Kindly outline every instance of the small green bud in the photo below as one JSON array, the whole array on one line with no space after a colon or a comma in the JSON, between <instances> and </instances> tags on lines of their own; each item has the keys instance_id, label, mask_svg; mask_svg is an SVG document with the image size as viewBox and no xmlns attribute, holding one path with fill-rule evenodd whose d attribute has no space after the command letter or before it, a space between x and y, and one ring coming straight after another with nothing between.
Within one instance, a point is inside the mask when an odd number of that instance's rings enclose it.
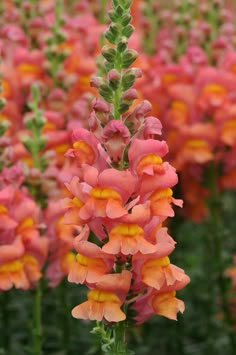
<instances>
[{"instance_id":1,"label":"small green bud","mask_svg":"<svg viewBox=\"0 0 236 355\"><path fill-rule=\"evenodd\" d=\"M113 91L109 84L107 83L102 85L98 88L100 94L107 102L112 103L113 99Z\"/></svg>"},{"instance_id":2,"label":"small green bud","mask_svg":"<svg viewBox=\"0 0 236 355\"><path fill-rule=\"evenodd\" d=\"M1 111L4 107L6 103L6 99L2 97L0 99L0 109Z\"/></svg>"},{"instance_id":3,"label":"small green bud","mask_svg":"<svg viewBox=\"0 0 236 355\"><path fill-rule=\"evenodd\" d=\"M122 52L126 49L128 44L128 40L127 37L123 36L122 38L121 36L121 39L118 44L117 47L118 52Z\"/></svg>"},{"instance_id":4,"label":"small green bud","mask_svg":"<svg viewBox=\"0 0 236 355\"><path fill-rule=\"evenodd\" d=\"M32 139L31 137L27 136L23 136L21 139L22 142L26 149L30 152L32 151L33 144Z\"/></svg>"},{"instance_id":5,"label":"small green bud","mask_svg":"<svg viewBox=\"0 0 236 355\"><path fill-rule=\"evenodd\" d=\"M120 3L119 0L112 0L112 7L115 8L120 5L118 4Z\"/></svg>"},{"instance_id":6,"label":"small green bud","mask_svg":"<svg viewBox=\"0 0 236 355\"><path fill-rule=\"evenodd\" d=\"M120 114L122 114L126 112L129 108L131 104L132 103L121 102L121 104L119 106L118 110Z\"/></svg>"},{"instance_id":7,"label":"small green bud","mask_svg":"<svg viewBox=\"0 0 236 355\"><path fill-rule=\"evenodd\" d=\"M128 10L129 9L131 5L133 0L120 0L120 2L122 6L125 10Z\"/></svg>"},{"instance_id":8,"label":"small green bud","mask_svg":"<svg viewBox=\"0 0 236 355\"><path fill-rule=\"evenodd\" d=\"M129 89L134 84L136 77L131 68L130 70L126 71L122 77L121 83L122 85L123 90L125 91Z\"/></svg>"},{"instance_id":9,"label":"small green bud","mask_svg":"<svg viewBox=\"0 0 236 355\"><path fill-rule=\"evenodd\" d=\"M38 138L37 143L38 151L40 151L45 147L46 141L45 137L42 136Z\"/></svg>"},{"instance_id":10,"label":"small green bud","mask_svg":"<svg viewBox=\"0 0 236 355\"><path fill-rule=\"evenodd\" d=\"M130 24L128 25L123 28L121 33L122 35L127 37L128 38L133 34L134 30L135 29L133 25Z\"/></svg>"},{"instance_id":11,"label":"small green bud","mask_svg":"<svg viewBox=\"0 0 236 355\"><path fill-rule=\"evenodd\" d=\"M108 74L108 78L110 85L113 90L116 90L118 88L120 81L120 75L118 71L114 69L112 69Z\"/></svg>"},{"instance_id":12,"label":"small green bud","mask_svg":"<svg viewBox=\"0 0 236 355\"><path fill-rule=\"evenodd\" d=\"M110 42L113 44L116 44L117 38L118 40L119 32L119 27L115 24L111 24L109 28L104 33L105 36L108 40Z\"/></svg>"},{"instance_id":13,"label":"small green bud","mask_svg":"<svg viewBox=\"0 0 236 355\"><path fill-rule=\"evenodd\" d=\"M108 15L111 21L116 23L117 21L118 23L119 17L115 11L114 10L110 10L108 13Z\"/></svg>"},{"instance_id":14,"label":"small green bud","mask_svg":"<svg viewBox=\"0 0 236 355\"><path fill-rule=\"evenodd\" d=\"M121 18L122 17L124 13L124 9L119 5L118 5L115 10L115 11L119 18Z\"/></svg>"},{"instance_id":15,"label":"small green bud","mask_svg":"<svg viewBox=\"0 0 236 355\"><path fill-rule=\"evenodd\" d=\"M114 63L116 56L116 50L110 46L108 45L104 45L101 51L101 52L105 59L110 63Z\"/></svg>"},{"instance_id":16,"label":"small green bud","mask_svg":"<svg viewBox=\"0 0 236 355\"><path fill-rule=\"evenodd\" d=\"M138 54L135 50L131 49L129 49L125 51L122 56L122 67L124 68L128 68L136 59L138 55Z\"/></svg>"},{"instance_id":17,"label":"small green bud","mask_svg":"<svg viewBox=\"0 0 236 355\"><path fill-rule=\"evenodd\" d=\"M6 120L2 120L0 123L0 136L2 136L10 126L11 125L10 121Z\"/></svg>"},{"instance_id":18,"label":"small green bud","mask_svg":"<svg viewBox=\"0 0 236 355\"><path fill-rule=\"evenodd\" d=\"M132 18L129 14L125 14L122 18L120 23L121 23L122 26L127 26L130 22L132 19Z\"/></svg>"}]
</instances>

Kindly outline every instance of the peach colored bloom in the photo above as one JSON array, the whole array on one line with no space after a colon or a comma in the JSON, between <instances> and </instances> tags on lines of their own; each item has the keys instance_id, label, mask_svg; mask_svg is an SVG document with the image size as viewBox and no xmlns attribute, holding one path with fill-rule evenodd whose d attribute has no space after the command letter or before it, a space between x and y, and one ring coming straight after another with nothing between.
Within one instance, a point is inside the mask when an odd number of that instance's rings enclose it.
<instances>
[{"instance_id":1,"label":"peach colored bloom","mask_svg":"<svg viewBox=\"0 0 236 355\"><path fill-rule=\"evenodd\" d=\"M78 252L75 256L75 259L70 268L68 278L69 282L79 283L81 284L85 283L89 284L93 284L98 282L99 278L109 272L112 268L114 262L113 258L108 257L98 246L90 242L86 241L80 241L82 242L76 243L75 247Z\"/></svg>"},{"instance_id":2,"label":"peach colored bloom","mask_svg":"<svg viewBox=\"0 0 236 355\"><path fill-rule=\"evenodd\" d=\"M177 320L177 313L179 312L183 313L185 309L185 307L184 302L180 300L175 297L176 292L175 291L171 291L171 292L164 293L155 295L152 297L151 302L155 314L161 315L173 320Z\"/></svg>"},{"instance_id":3,"label":"peach colored bloom","mask_svg":"<svg viewBox=\"0 0 236 355\"><path fill-rule=\"evenodd\" d=\"M103 318L109 322L118 322L126 319L126 315L120 308L124 301L128 291L130 287L131 277L131 272L125 270L118 274L110 274L102 276L99 281L96 285L96 287L88 292L88 301L85 302L75 307L72 311L73 317L78 318L94 320L101 321Z\"/></svg>"},{"instance_id":4,"label":"peach colored bloom","mask_svg":"<svg viewBox=\"0 0 236 355\"><path fill-rule=\"evenodd\" d=\"M102 250L108 253L115 255L121 253L124 255L134 255L139 251L144 254L156 252L156 246L147 241L144 237L144 230L137 224L132 224L124 223L122 224L118 224L117 226L113 227L109 234L109 240L102 248Z\"/></svg>"}]
</instances>

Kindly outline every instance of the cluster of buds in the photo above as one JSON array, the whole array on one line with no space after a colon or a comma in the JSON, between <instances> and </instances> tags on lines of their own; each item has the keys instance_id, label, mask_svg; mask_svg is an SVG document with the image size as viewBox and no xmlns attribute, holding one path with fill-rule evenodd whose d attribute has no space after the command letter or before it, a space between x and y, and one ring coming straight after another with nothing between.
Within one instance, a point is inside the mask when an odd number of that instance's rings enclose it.
<instances>
[{"instance_id":1,"label":"cluster of buds","mask_svg":"<svg viewBox=\"0 0 236 355\"><path fill-rule=\"evenodd\" d=\"M137 97L136 90L131 87L141 74L139 69L127 69L137 58L137 53L128 48L128 39L133 31L129 9L132 2L125 0L112 0L113 9L108 13L112 23L104 35L111 44L106 44L101 51L104 58L104 77L92 78L92 85L98 88L100 94L105 100L98 98L93 101L93 111L89 117L90 131L80 127L72 133L73 146L65 155L77 163L76 175L65 185L71 195L63 201L67 210L65 214L65 223L77 226L81 231L74 241L75 256L68 275L69 281L79 284L85 284L89 289L87 301L75 307L72 311L73 317L108 322L119 322L129 318L139 325L154 314L162 315L174 320L178 311L184 312L184 303L175 297L175 293L189 282L189 278L184 271L171 263L169 257L175 246L175 242L168 234L167 229L163 224L167 218L174 216L173 205L182 206L182 201L172 197L172 188L177 182L177 174L171 165L163 160L168 151L166 142L155 139L161 132L161 122L150 114L153 106L147 101L140 101L136 106L132 103Z\"/></svg>"}]
</instances>

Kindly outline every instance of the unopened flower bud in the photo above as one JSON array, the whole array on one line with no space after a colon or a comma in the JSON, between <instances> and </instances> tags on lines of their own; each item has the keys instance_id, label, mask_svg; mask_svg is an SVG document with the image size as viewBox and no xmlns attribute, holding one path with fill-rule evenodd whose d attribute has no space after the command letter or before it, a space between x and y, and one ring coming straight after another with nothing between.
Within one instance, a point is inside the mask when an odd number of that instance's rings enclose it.
<instances>
[{"instance_id":1,"label":"unopened flower bud","mask_svg":"<svg viewBox=\"0 0 236 355\"><path fill-rule=\"evenodd\" d=\"M104 45L101 51L101 52L104 58L110 63L114 63L116 56L116 50L110 46L108 45Z\"/></svg>"},{"instance_id":2,"label":"unopened flower bud","mask_svg":"<svg viewBox=\"0 0 236 355\"><path fill-rule=\"evenodd\" d=\"M126 50L123 54L122 59L122 67L124 68L128 68L136 59L138 55L138 54L135 50L129 49L130 50Z\"/></svg>"},{"instance_id":3,"label":"unopened flower bud","mask_svg":"<svg viewBox=\"0 0 236 355\"><path fill-rule=\"evenodd\" d=\"M92 106L94 110L94 111L99 112L106 113L107 115L110 111L110 106L107 102L100 98L95 98L92 102Z\"/></svg>"},{"instance_id":4,"label":"unopened flower bud","mask_svg":"<svg viewBox=\"0 0 236 355\"><path fill-rule=\"evenodd\" d=\"M136 110L135 115L137 118L144 117L149 113L151 112L152 108L152 106L150 102L146 100L145 100L140 104L138 105Z\"/></svg>"},{"instance_id":5,"label":"unopened flower bud","mask_svg":"<svg viewBox=\"0 0 236 355\"><path fill-rule=\"evenodd\" d=\"M137 90L135 89L131 89L127 90L127 91L123 93L122 98L123 100L132 101L138 98Z\"/></svg>"},{"instance_id":6,"label":"unopened flower bud","mask_svg":"<svg viewBox=\"0 0 236 355\"><path fill-rule=\"evenodd\" d=\"M93 87L98 88L102 85L105 84L105 80L101 77L95 76L93 76L90 81L90 86Z\"/></svg>"},{"instance_id":7,"label":"unopened flower bud","mask_svg":"<svg viewBox=\"0 0 236 355\"><path fill-rule=\"evenodd\" d=\"M118 52L123 52L127 47L128 42L128 38L124 36L122 37L121 38L121 39L118 44L117 47Z\"/></svg>"}]
</instances>

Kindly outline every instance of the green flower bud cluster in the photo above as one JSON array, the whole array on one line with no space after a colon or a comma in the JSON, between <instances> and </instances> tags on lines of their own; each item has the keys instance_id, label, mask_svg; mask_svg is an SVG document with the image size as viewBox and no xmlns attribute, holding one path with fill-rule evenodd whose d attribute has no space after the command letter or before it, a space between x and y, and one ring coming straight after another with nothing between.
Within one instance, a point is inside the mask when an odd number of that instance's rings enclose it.
<instances>
[{"instance_id":1,"label":"green flower bud cluster","mask_svg":"<svg viewBox=\"0 0 236 355\"><path fill-rule=\"evenodd\" d=\"M47 167L47 163L41 153L44 148L46 143L45 139L42 134L42 128L45 123L45 120L43 116L42 111L38 108L40 101L40 97L39 90L37 85L32 85L31 93L32 97L32 101L28 103L28 105L32 112L32 115L26 118L24 121L25 126L31 131L31 135L26 136L22 137L22 142L27 150L31 153L32 158L34 167L42 171Z\"/></svg>"},{"instance_id":2,"label":"green flower bud cluster","mask_svg":"<svg viewBox=\"0 0 236 355\"><path fill-rule=\"evenodd\" d=\"M141 76L140 70L128 69L134 62L139 54L136 51L128 48L128 41L134 30L134 28L130 23L132 19L130 12L130 6L132 1L128 0L112 0L112 8L108 13L111 23L108 29L104 33L105 38L111 43L103 46L101 53L104 58L104 65L105 78L98 77L94 80L92 85L97 87L100 94L105 100L113 105L113 110L112 114L114 119L120 119L121 115L125 113L132 104L136 96L134 95L129 96L129 99L123 99L125 92L133 86L136 78ZM93 85L95 81L98 85Z\"/></svg>"},{"instance_id":3,"label":"green flower bud cluster","mask_svg":"<svg viewBox=\"0 0 236 355\"><path fill-rule=\"evenodd\" d=\"M56 0L55 7L55 21L51 28L51 35L47 37L46 42L46 47L44 53L48 60L48 72L54 81L54 83L60 86L61 82L56 78L57 74L60 70L61 66L68 54L64 51L59 51L59 45L66 40L66 36L61 29L64 23L62 17L63 9L61 0Z\"/></svg>"}]
</instances>

